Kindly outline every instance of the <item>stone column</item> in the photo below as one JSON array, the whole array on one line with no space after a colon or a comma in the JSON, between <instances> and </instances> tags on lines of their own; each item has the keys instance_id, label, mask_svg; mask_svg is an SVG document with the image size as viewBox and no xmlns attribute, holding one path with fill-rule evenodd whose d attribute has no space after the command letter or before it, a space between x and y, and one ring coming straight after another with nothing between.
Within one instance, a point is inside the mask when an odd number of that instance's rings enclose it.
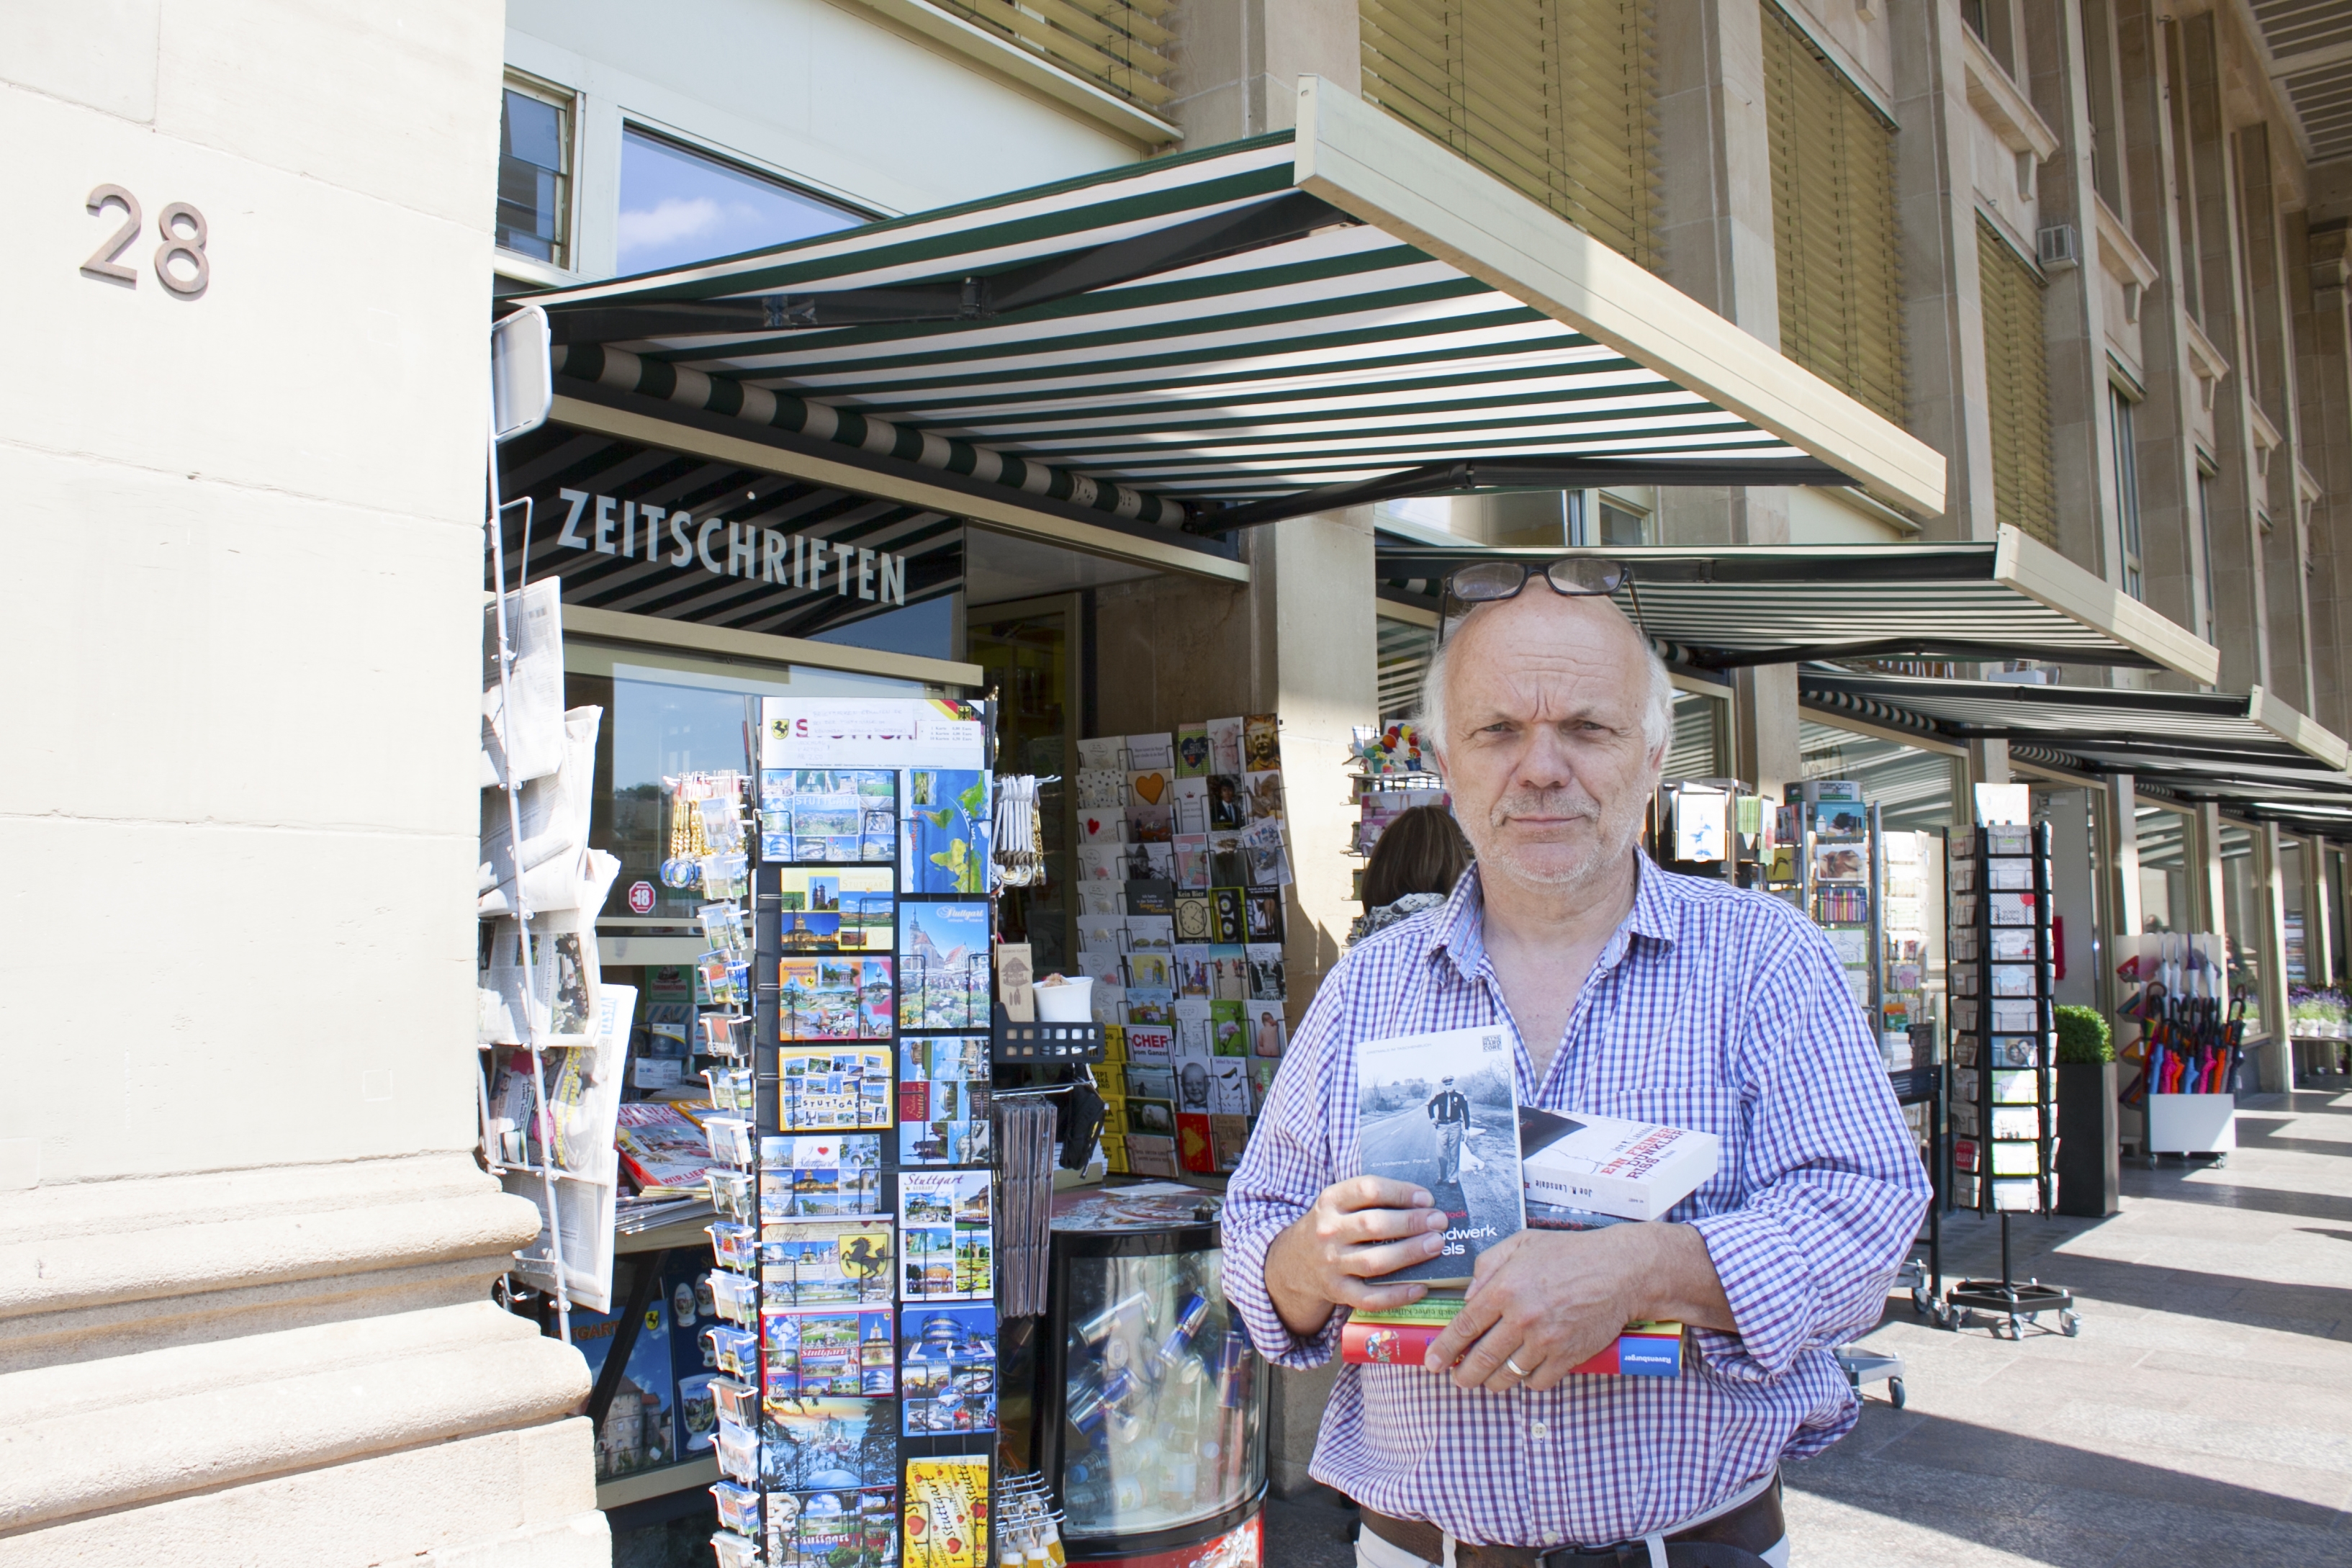
<instances>
[{"instance_id":1,"label":"stone column","mask_svg":"<svg viewBox=\"0 0 2352 1568\"><path fill-rule=\"evenodd\" d=\"M2101 1005L2110 1013L2119 1000L2113 971L2143 926L2135 784L2131 773L2119 773L2109 776L2105 794L2105 858L2109 872L2109 938L2106 959L2101 977Z\"/></svg>"},{"instance_id":2,"label":"stone column","mask_svg":"<svg viewBox=\"0 0 2352 1568\"><path fill-rule=\"evenodd\" d=\"M0 581L0 725L15 742L0 781L0 855L38 873L0 913L13 978L0 996L13 1075L0 1131L0 1563L602 1564L581 1356L489 1300L490 1283L537 1222L476 1166L474 921L488 279L502 46L499 11L440 0L399 8L201 6L83 8L39 0L12 8L0 57L0 187L16 219L0 267L16 328L0 408L0 542L20 568ZM143 209L113 278L79 269L124 219L84 203L110 184ZM202 247L158 274L156 225L176 203L202 214Z\"/></svg>"},{"instance_id":3,"label":"stone column","mask_svg":"<svg viewBox=\"0 0 2352 1568\"><path fill-rule=\"evenodd\" d=\"M1780 343L1779 300L1761 11L1742 0L1662 0L1657 8L1661 246L1667 280L1769 345ZM1801 778L1797 681L1793 666L1744 668L1732 673L1731 765L1735 774L1777 802L1785 784ZM1788 499L1781 488L1670 488L1658 490L1659 542L1672 544L1775 544L1789 541Z\"/></svg>"},{"instance_id":4,"label":"stone column","mask_svg":"<svg viewBox=\"0 0 2352 1568\"><path fill-rule=\"evenodd\" d=\"M2268 822L2254 831L2254 889L2257 907L2252 917L2260 922L2255 945L2260 957L2261 1006L2268 1031L2268 1044L2260 1053L2250 1053L2250 1065L2256 1068L2260 1089L2270 1093L2292 1088L2292 1033L2288 1012L2288 984L2285 971L2284 894L2280 827Z\"/></svg>"},{"instance_id":5,"label":"stone column","mask_svg":"<svg viewBox=\"0 0 2352 1568\"><path fill-rule=\"evenodd\" d=\"M1923 534L1929 539L1990 539L1996 527L1976 230L1969 146L1976 121L1968 96L1958 7L1941 0L1893 0L1886 11L1894 45L1898 220L1902 236L1911 433L1943 453L1948 459L1947 511L1941 519L1923 520Z\"/></svg>"},{"instance_id":6,"label":"stone column","mask_svg":"<svg viewBox=\"0 0 2352 1568\"><path fill-rule=\"evenodd\" d=\"M2100 197L2095 186L2087 61L2082 41L2086 20L2077 3L2026 7L2028 89L2034 108L2059 135L2059 152L2037 173L2038 224L2073 223L2083 256L2080 265L2050 273L2043 293L2060 549L2076 563L2120 586L2123 575L2113 426L2109 413L2108 349L2098 233ZM2119 192L2116 206L2130 208Z\"/></svg>"}]
</instances>

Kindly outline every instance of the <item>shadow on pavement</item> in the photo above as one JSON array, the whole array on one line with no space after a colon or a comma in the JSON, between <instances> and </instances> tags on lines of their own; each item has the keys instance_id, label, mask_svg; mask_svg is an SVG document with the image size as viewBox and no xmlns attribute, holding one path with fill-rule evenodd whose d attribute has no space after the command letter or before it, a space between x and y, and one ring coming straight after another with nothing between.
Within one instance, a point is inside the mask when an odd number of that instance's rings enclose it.
<instances>
[{"instance_id":1,"label":"shadow on pavement","mask_svg":"<svg viewBox=\"0 0 2352 1568\"><path fill-rule=\"evenodd\" d=\"M1861 1431L1819 1459L1789 1466L1785 1476L1791 1489L2041 1562L2063 1565L2141 1561L2188 1563L2341 1563L2352 1559L2352 1540L2342 1510L2099 1450L1939 1416L1872 1407L1867 1415L1877 1442ZM2142 1542L2158 1554L2141 1558L2123 1549ZM1889 1440L1883 1436L1888 1422L1909 1428ZM1801 1531L1791 1535L1796 1557L1804 1552Z\"/></svg>"}]
</instances>

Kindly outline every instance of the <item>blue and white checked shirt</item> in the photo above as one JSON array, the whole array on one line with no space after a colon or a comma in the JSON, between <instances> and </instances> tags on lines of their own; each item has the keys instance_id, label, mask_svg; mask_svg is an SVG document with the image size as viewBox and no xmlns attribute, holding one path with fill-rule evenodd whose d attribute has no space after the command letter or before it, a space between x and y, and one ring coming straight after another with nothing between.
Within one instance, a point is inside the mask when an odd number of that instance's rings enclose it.
<instances>
[{"instance_id":1,"label":"blue and white checked shirt","mask_svg":"<svg viewBox=\"0 0 2352 1568\"><path fill-rule=\"evenodd\" d=\"M1669 1215L1703 1235L1740 1332L1695 1331L1698 1354L1679 1378L1571 1375L1549 1392L1464 1390L1417 1365L1342 1367L1323 1420L1310 1474L1381 1513L1429 1521L1470 1542L1541 1547L1609 1544L1671 1527L1709 1508L1783 1459L1818 1453L1852 1427L1857 1405L1831 1348L1875 1323L1930 1193L1879 1057L1825 937L1785 902L1664 871L1643 858L1632 911L1610 939L1573 1005L1560 1047L1541 1086L1512 1025L1521 1103L1709 1131L1723 1139L1719 1172ZM1259 1350L1282 1365L1310 1368L1333 1355L1345 1311L1312 1338L1293 1336L1276 1313L1263 1280L1267 1246L1331 1184L1360 1173L1357 1042L1511 1021L1482 942L1483 905L1475 869L1444 906L1381 931L1352 949L1323 982L1283 1064L1223 1207L1224 1287Z\"/></svg>"}]
</instances>

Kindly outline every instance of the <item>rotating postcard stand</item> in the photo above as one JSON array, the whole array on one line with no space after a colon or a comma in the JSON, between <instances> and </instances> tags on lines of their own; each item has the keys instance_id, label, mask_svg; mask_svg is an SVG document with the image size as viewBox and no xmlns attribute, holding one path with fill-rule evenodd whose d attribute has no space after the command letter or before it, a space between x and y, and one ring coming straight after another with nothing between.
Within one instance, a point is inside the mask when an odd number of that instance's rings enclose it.
<instances>
[{"instance_id":1,"label":"rotating postcard stand","mask_svg":"<svg viewBox=\"0 0 2352 1568\"><path fill-rule=\"evenodd\" d=\"M748 877L728 888L712 962L742 953L728 982L737 1005L711 1085L712 1292L719 1321L703 1338L714 1408L719 1531L710 1540L719 1568L834 1568L844 1563L960 1568L991 1560L998 1314L994 1189L987 1103L992 993L990 705L939 699L767 699L761 703L754 832L744 834Z\"/></svg>"},{"instance_id":2,"label":"rotating postcard stand","mask_svg":"<svg viewBox=\"0 0 2352 1568\"><path fill-rule=\"evenodd\" d=\"M2025 1325L2055 1312L2062 1331L2071 1338L2080 1327L2070 1290L2013 1277L2010 1226L2013 1213L2050 1214L2056 1122L2050 826L2011 821L1984 825L1952 838L1948 868L1951 904L1949 967L1953 1016L1953 1183L1958 1205L1999 1215L2001 1273L1998 1279L1959 1279L1946 1293L1937 1321L1948 1330L1989 1322L1997 1337L2021 1338Z\"/></svg>"}]
</instances>

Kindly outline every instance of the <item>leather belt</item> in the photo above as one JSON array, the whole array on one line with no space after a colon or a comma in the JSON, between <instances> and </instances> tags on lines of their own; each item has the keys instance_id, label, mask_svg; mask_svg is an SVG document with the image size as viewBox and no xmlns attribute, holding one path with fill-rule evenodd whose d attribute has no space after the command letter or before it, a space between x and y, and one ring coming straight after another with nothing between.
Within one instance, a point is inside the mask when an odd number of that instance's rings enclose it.
<instances>
[{"instance_id":1,"label":"leather belt","mask_svg":"<svg viewBox=\"0 0 2352 1568\"><path fill-rule=\"evenodd\" d=\"M1715 1518L1664 1536L1669 1568L1765 1568L1761 1553L1784 1539L1786 1531L1780 1496L1781 1483L1777 1475L1772 1484L1746 1503ZM1646 1546L1639 1540L1599 1548L1568 1547L1547 1549L1455 1542L1455 1568L1652 1568ZM1394 1518L1367 1508L1360 1510L1364 1529L1428 1563L1444 1564L1444 1534L1434 1524Z\"/></svg>"}]
</instances>

